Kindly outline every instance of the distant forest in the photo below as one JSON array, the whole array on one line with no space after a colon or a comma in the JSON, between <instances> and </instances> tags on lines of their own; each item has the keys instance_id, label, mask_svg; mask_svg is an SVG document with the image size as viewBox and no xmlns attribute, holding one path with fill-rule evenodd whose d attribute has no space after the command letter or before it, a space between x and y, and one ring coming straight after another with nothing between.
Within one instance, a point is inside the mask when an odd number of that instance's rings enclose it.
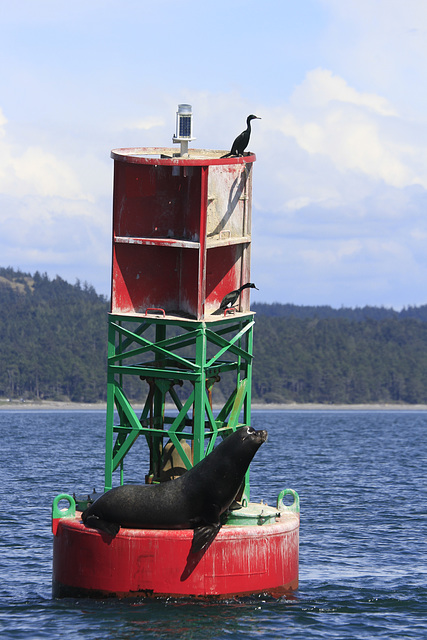
<instances>
[{"instance_id":1,"label":"distant forest","mask_svg":"<svg viewBox=\"0 0 427 640\"><path fill-rule=\"evenodd\" d=\"M252 397L254 401L270 403L306 402L321 403L427 403L427 305L406 308L400 311L380 307L342 308L255 303L254 362ZM107 315L109 307L107 298L97 294L92 286L78 281L73 285L58 277L54 279L37 272L33 275L9 268L0 268L0 401L8 399L47 399L93 402L106 400ZM136 384L127 391L135 400L142 391L141 385Z\"/></svg>"}]
</instances>

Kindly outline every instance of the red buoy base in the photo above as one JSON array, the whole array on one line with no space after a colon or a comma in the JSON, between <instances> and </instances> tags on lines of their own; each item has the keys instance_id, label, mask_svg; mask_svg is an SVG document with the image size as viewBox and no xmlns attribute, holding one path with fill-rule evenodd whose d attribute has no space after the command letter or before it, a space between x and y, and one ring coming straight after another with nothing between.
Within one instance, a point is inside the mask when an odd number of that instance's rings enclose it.
<instances>
[{"instance_id":1,"label":"red buoy base","mask_svg":"<svg viewBox=\"0 0 427 640\"><path fill-rule=\"evenodd\" d=\"M53 597L216 597L224 598L264 593L277 597L298 588L299 514L284 514L271 524L244 526L223 526L209 548L200 554L190 554L193 530L167 530L123 529L114 537L99 531L85 527L78 512L75 517L60 518L54 537L53 554Z\"/></svg>"}]
</instances>

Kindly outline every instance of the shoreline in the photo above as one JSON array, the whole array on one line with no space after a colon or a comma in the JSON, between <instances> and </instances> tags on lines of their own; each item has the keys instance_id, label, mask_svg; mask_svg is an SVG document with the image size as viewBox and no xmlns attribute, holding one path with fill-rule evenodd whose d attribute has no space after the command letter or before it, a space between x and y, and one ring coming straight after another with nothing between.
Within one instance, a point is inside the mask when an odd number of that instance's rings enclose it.
<instances>
[{"instance_id":1,"label":"shoreline","mask_svg":"<svg viewBox=\"0 0 427 640\"><path fill-rule=\"evenodd\" d=\"M253 403L251 407L253 411L427 411L427 405L423 404L389 404L385 403L369 404L330 404L288 403L284 404L274 403L265 404ZM106 411L106 403L82 403L51 401L28 402L24 401L20 402L16 401L4 402L0 401L0 411L94 411ZM141 412L144 406L140 404L136 404L134 408ZM171 404L167 404L165 409L170 410L176 407ZM222 408L213 406L213 408Z\"/></svg>"}]
</instances>

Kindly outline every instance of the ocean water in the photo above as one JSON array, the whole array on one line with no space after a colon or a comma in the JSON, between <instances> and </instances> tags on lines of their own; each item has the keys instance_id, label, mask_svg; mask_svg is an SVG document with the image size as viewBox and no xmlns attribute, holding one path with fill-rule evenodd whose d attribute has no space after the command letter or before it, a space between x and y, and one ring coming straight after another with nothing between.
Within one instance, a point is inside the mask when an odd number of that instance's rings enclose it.
<instances>
[{"instance_id":1,"label":"ocean water","mask_svg":"<svg viewBox=\"0 0 427 640\"><path fill-rule=\"evenodd\" d=\"M425 639L427 635L427 510L426 499L427 439L427 412L377 411L254 411L252 423L255 428L267 428L270 437L257 454L251 466L251 499L274 503L280 490L289 486L299 492L301 504L300 550L300 587L291 597L275 600L262 596L221 603L178 601L51 599L52 536L50 526L51 500L60 492L81 493L102 489L105 412L64 412L0 411L1 460L0 611L0 638L10 639L137 639L306 639ZM126 481L141 482L146 470L141 449L133 448Z\"/></svg>"}]
</instances>

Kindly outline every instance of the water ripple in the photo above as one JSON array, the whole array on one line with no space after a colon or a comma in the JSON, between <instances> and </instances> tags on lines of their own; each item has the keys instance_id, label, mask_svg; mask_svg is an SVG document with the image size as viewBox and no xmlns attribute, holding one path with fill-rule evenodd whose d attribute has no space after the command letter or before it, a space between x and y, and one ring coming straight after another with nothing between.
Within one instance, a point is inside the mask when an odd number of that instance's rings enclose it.
<instances>
[{"instance_id":1,"label":"water ripple","mask_svg":"<svg viewBox=\"0 0 427 640\"><path fill-rule=\"evenodd\" d=\"M219 603L165 600L52 600L51 595L51 555L50 508L53 497L60 492L86 492L103 485L104 412L9 412L0 414L0 434L4 455L3 482L0 491L2 536L0 540L0 633L2 638L33 640L58 638L95 640L159 639L285 639L419 639L427 637L426 604L427 549L425 496L423 492L427 443L427 414L423 412L257 412L253 414L253 426L269 429L269 442L259 450L251 469L251 498L274 504L278 493L287 486L298 490L301 501L300 559L300 590L292 597L279 600L261 596ZM144 481L146 456L136 449L127 461L129 480Z\"/></svg>"}]
</instances>

